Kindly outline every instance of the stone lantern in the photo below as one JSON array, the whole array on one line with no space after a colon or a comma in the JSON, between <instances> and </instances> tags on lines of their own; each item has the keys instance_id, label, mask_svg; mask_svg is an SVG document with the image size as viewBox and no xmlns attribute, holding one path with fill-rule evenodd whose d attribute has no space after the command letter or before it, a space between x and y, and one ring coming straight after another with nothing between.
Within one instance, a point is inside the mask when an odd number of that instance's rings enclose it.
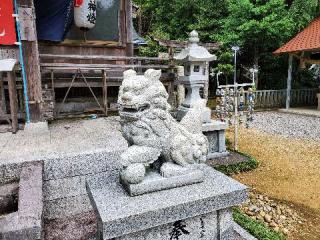
<instances>
[{"instance_id":1,"label":"stone lantern","mask_svg":"<svg viewBox=\"0 0 320 240\"><path fill-rule=\"evenodd\" d=\"M190 33L189 45L173 58L183 63L184 69L184 76L179 76L179 82L185 86L187 90L187 95L184 101L178 109L177 118L179 120L181 120L192 106L202 100L205 104L205 100L201 98L200 93L200 89L204 87L207 82L208 84L209 76L209 62L217 59L215 55L210 54L207 49L203 47L198 45L199 41L198 33L195 30ZM206 109L208 110L204 111L203 120L206 123L211 121L211 113L210 109Z\"/></svg>"},{"instance_id":2,"label":"stone lantern","mask_svg":"<svg viewBox=\"0 0 320 240\"><path fill-rule=\"evenodd\" d=\"M215 55L210 54L207 49L199 45L199 34L195 31L191 31L188 46L175 56L175 60L182 62L184 67L184 74L179 74L179 84L184 85L187 90L187 95L183 103L179 106L177 114L177 120L180 121L192 107L196 107L200 104L202 104L202 130L204 134L208 139L209 143L209 151L207 159L212 159L222 157L228 155L225 143L225 131L227 127L227 123L211 119L211 110L206 105L206 99L202 99L200 95L200 89L205 87L205 86L209 81L209 62L217 59Z\"/></svg>"}]
</instances>

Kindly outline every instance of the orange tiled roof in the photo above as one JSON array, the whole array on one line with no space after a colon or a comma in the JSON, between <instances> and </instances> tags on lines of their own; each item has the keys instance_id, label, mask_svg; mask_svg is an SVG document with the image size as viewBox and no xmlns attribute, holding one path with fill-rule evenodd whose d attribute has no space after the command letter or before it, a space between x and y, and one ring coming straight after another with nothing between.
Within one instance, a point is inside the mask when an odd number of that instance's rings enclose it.
<instances>
[{"instance_id":1,"label":"orange tiled roof","mask_svg":"<svg viewBox=\"0 0 320 240\"><path fill-rule=\"evenodd\" d=\"M278 54L285 53L303 51L308 51L320 49L320 17L318 17L309 24L306 28L287 43L274 52L274 54Z\"/></svg>"}]
</instances>

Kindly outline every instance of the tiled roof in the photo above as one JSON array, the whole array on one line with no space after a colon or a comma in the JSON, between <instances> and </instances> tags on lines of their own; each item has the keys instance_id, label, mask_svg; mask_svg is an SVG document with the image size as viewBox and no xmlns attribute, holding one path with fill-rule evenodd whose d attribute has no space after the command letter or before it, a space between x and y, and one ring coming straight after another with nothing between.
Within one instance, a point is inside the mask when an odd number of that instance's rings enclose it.
<instances>
[{"instance_id":1,"label":"tiled roof","mask_svg":"<svg viewBox=\"0 0 320 240\"><path fill-rule=\"evenodd\" d=\"M306 28L287 43L274 52L274 54L278 54L285 53L303 51L320 50L320 17L318 17L309 24Z\"/></svg>"}]
</instances>

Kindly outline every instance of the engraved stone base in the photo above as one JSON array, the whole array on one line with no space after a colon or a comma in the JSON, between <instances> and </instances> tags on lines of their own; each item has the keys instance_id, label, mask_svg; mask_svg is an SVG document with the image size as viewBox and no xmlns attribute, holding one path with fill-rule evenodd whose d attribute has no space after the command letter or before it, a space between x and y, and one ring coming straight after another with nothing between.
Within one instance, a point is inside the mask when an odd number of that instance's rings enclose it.
<instances>
[{"instance_id":1,"label":"engraved stone base","mask_svg":"<svg viewBox=\"0 0 320 240\"><path fill-rule=\"evenodd\" d=\"M146 194L134 197L130 197L119 183L99 184L87 181L87 189L90 200L98 219L98 227L97 240L106 240L110 239L123 240L196 240L200 239L209 240L230 240L243 239L247 240L256 239L249 235L245 236L245 231L235 224L232 219L232 214L231 207L243 203L247 198L247 192L245 186L205 165L201 165L201 169L206 177L202 183Z\"/></svg>"},{"instance_id":2,"label":"engraved stone base","mask_svg":"<svg viewBox=\"0 0 320 240\"><path fill-rule=\"evenodd\" d=\"M202 182L204 179L204 173L200 170L190 170L180 175L168 177L162 177L159 173L155 172L149 172L145 178L142 183L136 184L130 184L122 180L121 182L131 196L135 196L162 190L174 188Z\"/></svg>"}]
</instances>

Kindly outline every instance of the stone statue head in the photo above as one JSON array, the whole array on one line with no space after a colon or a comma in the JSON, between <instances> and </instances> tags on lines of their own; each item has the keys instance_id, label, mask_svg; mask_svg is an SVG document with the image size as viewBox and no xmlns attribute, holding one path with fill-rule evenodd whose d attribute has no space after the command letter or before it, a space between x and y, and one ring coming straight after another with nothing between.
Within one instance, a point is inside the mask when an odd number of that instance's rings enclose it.
<instances>
[{"instance_id":1,"label":"stone statue head","mask_svg":"<svg viewBox=\"0 0 320 240\"><path fill-rule=\"evenodd\" d=\"M120 116L125 117L132 117L130 118L138 117L142 113L146 111L151 111L157 109L168 110L169 106L167 102L168 95L164 86L160 81L161 74L161 70L148 69L144 75L139 75L133 70L128 70L124 72L124 79L121 87L120 87L118 100Z\"/></svg>"}]
</instances>

